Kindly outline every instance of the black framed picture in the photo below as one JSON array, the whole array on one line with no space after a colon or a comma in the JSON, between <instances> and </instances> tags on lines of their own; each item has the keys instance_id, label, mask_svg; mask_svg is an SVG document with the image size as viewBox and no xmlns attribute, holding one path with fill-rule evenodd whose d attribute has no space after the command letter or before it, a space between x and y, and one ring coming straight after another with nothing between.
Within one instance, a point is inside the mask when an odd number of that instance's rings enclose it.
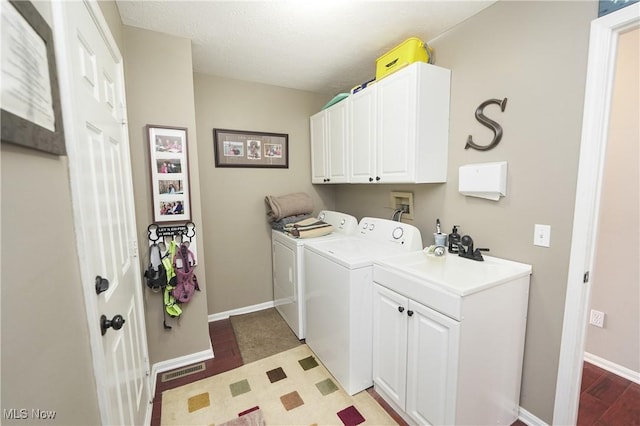
<instances>
[{"instance_id":1,"label":"black framed picture","mask_svg":"<svg viewBox=\"0 0 640 426\"><path fill-rule=\"evenodd\" d=\"M288 168L288 134L221 129L213 129L215 161L216 167L245 167L268 168Z\"/></svg>"},{"instance_id":2,"label":"black framed picture","mask_svg":"<svg viewBox=\"0 0 640 426\"><path fill-rule=\"evenodd\" d=\"M7 142L58 155L66 155L58 79L52 33L50 28L30 1L2 1L2 46L1 135L2 142Z\"/></svg>"}]
</instances>

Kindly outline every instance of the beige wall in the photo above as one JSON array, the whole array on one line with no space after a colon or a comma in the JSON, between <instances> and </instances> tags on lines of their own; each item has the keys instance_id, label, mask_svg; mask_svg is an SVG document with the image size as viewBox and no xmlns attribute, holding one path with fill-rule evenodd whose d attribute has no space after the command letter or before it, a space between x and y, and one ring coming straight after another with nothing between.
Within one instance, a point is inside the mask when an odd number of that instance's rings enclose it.
<instances>
[{"instance_id":1,"label":"beige wall","mask_svg":"<svg viewBox=\"0 0 640 426\"><path fill-rule=\"evenodd\" d=\"M153 124L183 127L188 127L190 175L191 181L193 220L197 228L201 225L200 193L198 175L198 150L195 132L191 51L189 40L123 26L115 3L111 1L99 1L101 9L114 37L124 56L132 166L137 227L142 271L148 266L148 256L146 252L147 228L152 219L150 188L149 153L144 125ZM206 304L206 265L201 261L195 272L203 289L189 304L183 306L184 315L179 322L166 317L168 324L175 328L171 331L164 331L160 295L151 292L145 288L144 297L149 354L151 364L210 349ZM201 239L197 241L197 252L203 252L203 244Z\"/></svg>"},{"instance_id":2,"label":"beige wall","mask_svg":"<svg viewBox=\"0 0 640 426\"><path fill-rule=\"evenodd\" d=\"M640 372L640 274L639 208L640 188L639 158L640 132L638 121L640 114L639 57L640 47L640 29L619 36L616 73L611 113L610 130L607 148L595 262L592 277L592 308L606 313L604 328L588 327L586 346L587 352L635 372Z\"/></svg>"},{"instance_id":3,"label":"beige wall","mask_svg":"<svg viewBox=\"0 0 640 426\"><path fill-rule=\"evenodd\" d=\"M422 232L425 245L431 244L437 217L448 232L454 224L461 225L460 233L472 235L477 247L489 247L492 255L533 264L521 399L521 406L549 424L552 418L567 277L580 141L590 21L597 16L597 2L505 2L501 1L481 12L433 41L438 65L452 69L448 183L435 185L344 185L337 189L336 208L360 216L366 215L392 215L388 205L389 191L400 189L414 192L416 224ZM508 162L507 196L497 202L462 196L457 191L459 165L503 160ZM493 134L476 121L474 113L478 105L487 99L508 97L505 113L487 107L485 114L500 123L504 130L503 139L495 149L487 151L464 150L465 142L470 133L478 143L489 143ZM535 223L551 225L551 248L533 246L533 231Z\"/></svg>"},{"instance_id":4,"label":"beige wall","mask_svg":"<svg viewBox=\"0 0 640 426\"><path fill-rule=\"evenodd\" d=\"M2 193L1 214L1 336L1 406L2 424L23 424L37 422L44 424L77 425L98 424L100 419L89 341L89 335L75 237L67 157L52 155L8 144L3 142L1 146L1 189ZM55 410L57 414L54 421L39 421L31 418L31 409ZM26 409L30 420L7 420L3 410ZM50 2L33 2L41 15L52 26Z\"/></svg>"},{"instance_id":5,"label":"beige wall","mask_svg":"<svg viewBox=\"0 0 640 426\"><path fill-rule=\"evenodd\" d=\"M182 127L187 127L192 219L196 227L197 251L199 255L196 271L201 289L189 303L182 306L183 313L179 321L168 318L168 323L174 328L168 331L163 329L163 317L160 295L145 289L146 323L151 364L207 350L211 347L208 332L206 262L200 257L204 252L203 244L199 173L199 151L195 120L191 50L190 40L126 26L123 26L125 76L127 96L131 158L132 162L137 227L143 271L148 265L148 254L145 249L147 242L147 227L152 221L151 190L148 142L145 126L149 124Z\"/></svg>"},{"instance_id":6,"label":"beige wall","mask_svg":"<svg viewBox=\"0 0 640 426\"><path fill-rule=\"evenodd\" d=\"M312 196L316 212L323 208L334 208L333 188L312 186L310 180L309 116L321 108L327 97L308 92L195 74L195 95L198 136L203 225L202 230L207 268L208 312L213 314L272 301L271 236L266 214L265 195L277 196L302 191ZM289 134L289 169L230 168L215 168L213 138L213 128L283 133Z\"/></svg>"},{"instance_id":7,"label":"beige wall","mask_svg":"<svg viewBox=\"0 0 640 426\"><path fill-rule=\"evenodd\" d=\"M112 0L98 0L98 4L113 37L121 52L123 51L123 36L122 31L123 27L120 15L116 3Z\"/></svg>"}]
</instances>

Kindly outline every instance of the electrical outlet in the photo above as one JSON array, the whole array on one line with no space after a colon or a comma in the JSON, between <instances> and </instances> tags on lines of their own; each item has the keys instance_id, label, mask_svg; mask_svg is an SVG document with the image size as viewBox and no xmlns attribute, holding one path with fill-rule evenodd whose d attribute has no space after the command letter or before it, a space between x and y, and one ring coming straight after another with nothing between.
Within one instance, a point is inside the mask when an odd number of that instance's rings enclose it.
<instances>
[{"instance_id":1,"label":"electrical outlet","mask_svg":"<svg viewBox=\"0 0 640 426\"><path fill-rule=\"evenodd\" d=\"M533 244L537 246L550 247L550 235L551 229L550 225L535 224L534 229L534 235Z\"/></svg>"},{"instance_id":2,"label":"electrical outlet","mask_svg":"<svg viewBox=\"0 0 640 426\"><path fill-rule=\"evenodd\" d=\"M590 318L589 322L590 324L598 327L603 328L604 322L605 313L592 309L590 314Z\"/></svg>"}]
</instances>

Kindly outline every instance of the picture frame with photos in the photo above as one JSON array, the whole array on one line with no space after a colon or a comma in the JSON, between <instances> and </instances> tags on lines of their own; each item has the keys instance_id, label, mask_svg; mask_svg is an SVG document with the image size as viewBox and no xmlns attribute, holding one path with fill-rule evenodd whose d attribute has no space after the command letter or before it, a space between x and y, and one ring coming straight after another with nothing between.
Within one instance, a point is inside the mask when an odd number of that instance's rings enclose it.
<instances>
[{"instance_id":1,"label":"picture frame with photos","mask_svg":"<svg viewBox=\"0 0 640 426\"><path fill-rule=\"evenodd\" d=\"M288 168L288 134L224 129L213 129L215 163L215 167L275 168Z\"/></svg>"},{"instance_id":2,"label":"picture frame with photos","mask_svg":"<svg viewBox=\"0 0 640 426\"><path fill-rule=\"evenodd\" d=\"M152 196L153 216L154 223L184 222L191 221L190 184L189 178L187 129L182 127L146 125L150 157L150 169Z\"/></svg>"}]
</instances>

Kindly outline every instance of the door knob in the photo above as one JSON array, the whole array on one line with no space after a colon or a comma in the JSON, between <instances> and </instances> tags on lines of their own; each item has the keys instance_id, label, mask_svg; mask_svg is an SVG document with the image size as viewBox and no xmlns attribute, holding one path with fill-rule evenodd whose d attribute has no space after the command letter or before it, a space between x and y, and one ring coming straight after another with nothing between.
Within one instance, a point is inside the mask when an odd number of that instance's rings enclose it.
<instances>
[{"instance_id":1,"label":"door knob","mask_svg":"<svg viewBox=\"0 0 640 426\"><path fill-rule=\"evenodd\" d=\"M104 336L110 327L114 329L114 330L118 330L122 328L125 322L125 320L122 316L118 314L113 317L110 321L105 315L102 315L100 319L101 334Z\"/></svg>"},{"instance_id":2,"label":"door knob","mask_svg":"<svg viewBox=\"0 0 640 426\"><path fill-rule=\"evenodd\" d=\"M95 286L96 294L98 295L103 292L107 290L109 287L109 281L105 278L100 277L102 276L96 276L95 281Z\"/></svg>"}]
</instances>

